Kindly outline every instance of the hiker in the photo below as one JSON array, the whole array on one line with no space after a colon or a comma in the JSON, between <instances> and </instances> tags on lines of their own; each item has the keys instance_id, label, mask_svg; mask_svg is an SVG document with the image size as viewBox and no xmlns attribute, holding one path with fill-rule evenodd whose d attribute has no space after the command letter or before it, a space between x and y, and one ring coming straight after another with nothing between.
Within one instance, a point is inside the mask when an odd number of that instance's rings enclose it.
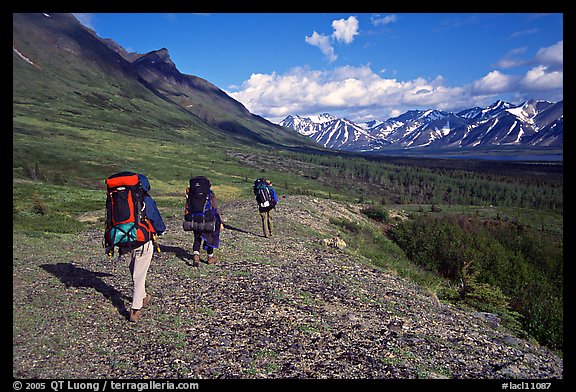
<instances>
[{"instance_id":1,"label":"hiker","mask_svg":"<svg viewBox=\"0 0 576 392\"><path fill-rule=\"evenodd\" d=\"M207 264L215 264L217 261L214 251L219 245L220 231L223 227L215 195L211 188L211 182L206 176L196 176L190 178L190 185L186 190L186 200L183 227L184 231L192 231L194 236L193 248L193 266L198 267L201 260L200 255L200 251L201 247L207 252Z\"/></svg>"},{"instance_id":2,"label":"hiker","mask_svg":"<svg viewBox=\"0 0 576 392\"><path fill-rule=\"evenodd\" d=\"M152 298L151 294L146 293L145 285L148 271L154 251L154 240L151 239L139 247L127 250L130 255L130 263L129 268L132 276L133 290L132 304L129 317L129 321L136 322L140 320L143 307L147 305ZM149 195L150 187L149 179L144 174L138 174L144 194L143 198L145 215L151 222L157 235L161 236L165 234L166 228L156 204L155 200Z\"/></svg>"},{"instance_id":3,"label":"hiker","mask_svg":"<svg viewBox=\"0 0 576 392\"><path fill-rule=\"evenodd\" d=\"M255 179L253 190L257 202L262 224L263 234L267 238L273 235L273 211L278 201L277 193L273 187L272 182L263 178Z\"/></svg>"},{"instance_id":4,"label":"hiker","mask_svg":"<svg viewBox=\"0 0 576 392\"><path fill-rule=\"evenodd\" d=\"M129 269L132 276L133 292L131 308L128 319L132 322L136 322L141 318L142 308L148 304L152 297L146 290L145 286L147 274L154 251L155 236L164 234L166 230L165 225L155 202L149 193L150 187L149 181L145 175L128 172L122 172L111 176L106 179L108 193L106 210L107 212L105 238L106 252L112 257L116 245L119 250L119 259L128 253L130 257Z\"/></svg>"}]
</instances>

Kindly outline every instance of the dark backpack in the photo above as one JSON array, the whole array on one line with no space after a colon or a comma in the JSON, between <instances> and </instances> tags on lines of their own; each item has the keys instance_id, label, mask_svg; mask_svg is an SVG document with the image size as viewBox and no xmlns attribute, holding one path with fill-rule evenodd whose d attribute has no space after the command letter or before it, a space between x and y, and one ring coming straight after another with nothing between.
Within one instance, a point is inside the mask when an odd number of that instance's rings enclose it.
<instances>
[{"instance_id":1,"label":"dark backpack","mask_svg":"<svg viewBox=\"0 0 576 392\"><path fill-rule=\"evenodd\" d=\"M115 246L131 248L139 246L150 240L155 232L151 222L146 218L144 202L144 192L137 173L128 172L121 172L110 176L106 180L107 190L104 244L106 251L109 255L113 254Z\"/></svg>"},{"instance_id":2,"label":"dark backpack","mask_svg":"<svg viewBox=\"0 0 576 392\"><path fill-rule=\"evenodd\" d=\"M216 214L211 204L211 184L208 178L203 176L191 177L189 186L186 190L186 198L184 220L183 227L185 231L193 231L210 232L215 230L216 226Z\"/></svg>"},{"instance_id":3,"label":"dark backpack","mask_svg":"<svg viewBox=\"0 0 576 392\"><path fill-rule=\"evenodd\" d=\"M258 178L254 183L253 191L256 197L256 200L260 208L273 208L276 203L269 185L267 183L264 178Z\"/></svg>"}]
</instances>

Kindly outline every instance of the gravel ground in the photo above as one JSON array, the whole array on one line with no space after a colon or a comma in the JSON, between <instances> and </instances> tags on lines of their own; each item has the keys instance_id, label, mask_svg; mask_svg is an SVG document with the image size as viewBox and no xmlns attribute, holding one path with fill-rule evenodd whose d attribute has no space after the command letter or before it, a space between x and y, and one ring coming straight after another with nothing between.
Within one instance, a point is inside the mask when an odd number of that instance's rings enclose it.
<instances>
[{"instance_id":1,"label":"gravel ground","mask_svg":"<svg viewBox=\"0 0 576 392\"><path fill-rule=\"evenodd\" d=\"M411 283L351 256L349 251L321 245L319 240L337 235L328 220L332 215L363 219L355 207L324 200L320 206L313 197L291 196L282 198L275 214L276 231L272 238L263 238L259 219L253 199L219 203L226 228L222 232L217 264L191 267L192 236L181 228L182 217L177 213L163 216L169 231L161 239L161 252L154 255L146 285L153 298L139 323L129 323L126 318L131 299L131 282L126 261L119 262L114 271L101 246L102 231L94 230L77 237L65 236L47 239L13 238L13 378L135 379L277 379L296 378L319 379L563 379L563 361L547 349L515 337L481 313L464 311L439 302Z\"/></svg>"}]
</instances>

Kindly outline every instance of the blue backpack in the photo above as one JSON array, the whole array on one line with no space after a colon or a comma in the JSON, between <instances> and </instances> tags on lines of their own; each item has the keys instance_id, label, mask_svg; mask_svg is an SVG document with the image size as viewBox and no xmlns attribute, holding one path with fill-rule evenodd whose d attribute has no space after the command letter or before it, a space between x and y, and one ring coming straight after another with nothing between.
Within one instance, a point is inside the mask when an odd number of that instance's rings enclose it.
<instances>
[{"instance_id":1,"label":"blue backpack","mask_svg":"<svg viewBox=\"0 0 576 392\"><path fill-rule=\"evenodd\" d=\"M186 190L186 202L183 227L185 231L190 231L211 232L215 231L216 225L216 213L211 205L211 184L208 178L203 176L197 176L190 179L190 185Z\"/></svg>"},{"instance_id":2,"label":"blue backpack","mask_svg":"<svg viewBox=\"0 0 576 392\"><path fill-rule=\"evenodd\" d=\"M263 178L258 178L254 183L253 191L256 197L256 200L260 208L269 208L271 209L275 207L278 201L276 193L273 187Z\"/></svg>"}]
</instances>

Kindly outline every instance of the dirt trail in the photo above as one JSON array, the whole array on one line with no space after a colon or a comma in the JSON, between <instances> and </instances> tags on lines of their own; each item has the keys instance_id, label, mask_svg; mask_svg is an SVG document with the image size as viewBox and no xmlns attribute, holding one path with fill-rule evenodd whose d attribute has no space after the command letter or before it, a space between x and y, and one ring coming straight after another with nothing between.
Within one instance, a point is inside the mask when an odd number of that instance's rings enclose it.
<instances>
[{"instance_id":1,"label":"dirt trail","mask_svg":"<svg viewBox=\"0 0 576 392\"><path fill-rule=\"evenodd\" d=\"M215 251L219 261L215 266L202 263L198 269L191 266L191 235L182 230L180 213L163 214L169 231L161 239L161 252L154 256L148 279L148 291L154 296L140 323L126 322L126 308L130 305L131 284L126 263L120 263L114 272L103 254L100 231L87 232L74 244L66 237L51 249L48 242L15 239L13 263L14 300L13 376L17 378L187 378L192 379L243 378L379 378L533 378L537 379L562 378L563 362L548 350L512 336L500 327L492 327L481 315L441 304L414 285L396 276L377 269L347 251L321 245L318 240L335 236L337 231L327 221L332 215L364 220L355 207L324 200L318 205L313 197L292 196L281 199L275 215L275 237L264 239L253 199L219 203L226 227L221 236L221 247Z\"/></svg>"}]
</instances>

